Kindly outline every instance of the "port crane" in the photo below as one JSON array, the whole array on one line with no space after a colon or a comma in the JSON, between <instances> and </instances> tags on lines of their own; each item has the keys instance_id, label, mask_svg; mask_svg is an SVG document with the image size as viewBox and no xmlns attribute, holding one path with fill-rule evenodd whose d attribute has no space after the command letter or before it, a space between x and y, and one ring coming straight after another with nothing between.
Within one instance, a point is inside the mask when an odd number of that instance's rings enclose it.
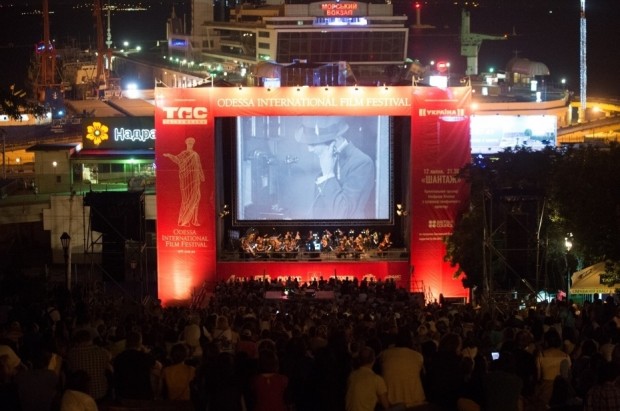
<instances>
[{"instance_id":1,"label":"port crane","mask_svg":"<svg viewBox=\"0 0 620 411\"><path fill-rule=\"evenodd\" d=\"M50 89L57 93L61 93L60 75L57 73L58 53L50 37L49 0L42 0L43 34L43 41L39 42L36 49L38 68L36 83L35 87L39 101L43 102L47 98L46 94ZM111 40L106 47L104 40L104 29L101 0L93 0L93 15L96 31L95 35L96 39L96 64L93 78L90 80L92 83L92 97L98 94L103 90L108 90L116 87L110 76L111 51L110 48Z\"/></svg>"},{"instance_id":2,"label":"port crane","mask_svg":"<svg viewBox=\"0 0 620 411\"><path fill-rule=\"evenodd\" d=\"M39 69L35 84L35 91L37 95L37 99L42 103L45 99L46 90L50 88L60 86L56 80L56 65L57 55L55 47L51 40L50 34L49 13L49 4L48 0L42 0L43 30L43 40L37 44L35 50Z\"/></svg>"},{"instance_id":3,"label":"port crane","mask_svg":"<svg viewBox=\"0 0 620 411\"><path fill-rule=\"evenodd\" d=\"M470 12L463 9L461 19L461 36L460 40L461 44L461 55L465 57L467 62L466 75L478 75L478 55L481 45L484 40L506 40L508 36L502 35L489 35L485 34L471 33L470 26Z\"/></svg>"}]
</instances>

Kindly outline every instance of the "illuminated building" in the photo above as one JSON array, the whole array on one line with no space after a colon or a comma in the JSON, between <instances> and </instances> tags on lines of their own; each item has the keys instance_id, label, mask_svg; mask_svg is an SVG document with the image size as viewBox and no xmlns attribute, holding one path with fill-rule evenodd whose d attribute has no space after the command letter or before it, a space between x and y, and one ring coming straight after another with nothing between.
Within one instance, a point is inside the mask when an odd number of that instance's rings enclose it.
<instances>
[{"instance_id":1,"label":"illuminated building","mask_svg":"<svg viewBox=\"0 0 620 411\"><path fill-rule=\"evenodd\" d=\"M406 58L408 37L407 16L393 16L393 5L346 1L340 2L316 2L308 4L277 4L270 2L258 6L252 3L242 4L230 10L229 21L215 21L213 3L208 0L193 0L193 17L191 35L184 28L181 17L173 15L168 24L168 47L171 58L204 61L214 65L220 64L224 70L232 71L242 66L250 67L261 61L270 61L286 64L300 60L316 63L335 63L342 61L349 63L359 80L381 77L386 66L403 63Z\"/></svg>"}]
</instances>

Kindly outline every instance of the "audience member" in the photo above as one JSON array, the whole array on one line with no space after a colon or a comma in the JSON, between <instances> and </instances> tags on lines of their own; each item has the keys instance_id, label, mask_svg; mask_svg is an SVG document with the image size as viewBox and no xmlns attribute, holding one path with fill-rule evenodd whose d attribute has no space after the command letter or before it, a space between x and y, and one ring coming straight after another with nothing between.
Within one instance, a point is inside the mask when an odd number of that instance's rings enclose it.
<instances>
[{"instance_id":1,"label":"audience member","mask_svg":"<svg viewBox=\"0 0 620 411\"><path fill-rule=\"evenodd\" d=\"M53 371L48 369L48 365L52 356L50 352L42 347L33 353L32 368L19 372L15 377L20 402L22 411L36 411L51 410L54 401L59 399L60 391L60 383L58 375Z\"/></svg>"},{"instance_id":2,"label":"audience member","mask_svg":"<svg viewBox=\"0 0 620 411\"><path fill-rule=\"evenodd\" d=\"M402 328L398 334L396 341L396 346L388 348L379 354L379 360L381 372L387 386L388 394L388 399L390 404L403 404L408 407L416 406L424 403L426 399L422 383L422 375L424 368L424 360L421 353L412 349L412 336L407 328Z\"/></svg>"},{"instance_id":3,"label":"audience member","mask_svg":"<svg viewBox=\"0 0 620 411\"><path fill-rule=\"evenodd\" d=\"M188 356L188 351L185 344L179 343L173 346L170 353L172 364L167 366L162 369L160 381L160 389L163 399L178 401L190 401L190 383L195 377L196 371L195 367L188 365L184 362Z\"/></svg>"},{"instance_id":4,"label":"audience member","mask_svg":"<svg viewBox=\"0 0 620 411\"><path fill-rule=\"evenodd\" d=\"M346 394L346 411L374 411L378 404L384 411L389 408L387 388L384 378L372 371L375 360L375 352L369 347L364 347L360 349L358 360L359 362L359 367L351 373L348 379L348 386Z\"/></svg>"},{"instance_id":5,"label":"audience member","mask_svg":"<svg viewBox=\"0 0 620 411\"><path fill-rule=\"evenodd\" d=\"M82 369L69 374L67 377L66 388L62 396L60 411L98 411L98 406L93 397L87 394L93 390L89 387L90 383L90 378L88 373Z\"/></svg>"},{"instance_id":6,"label":"audience member","mask_svg":"<svg viewBox=\"0 0 620 411\"><path fill-rule=\"evenodd\" d=\"M153 382L154 378L153 373L158 371L158 364L155 359L142 344L142 336L140 332L136 331L132 331L127 334L126 349L115 357L113 361L113 376L115 395L118 399L150 400L154 399L154 395Z\"/></svg>"},{"instance_id":7,"label":"audience member","mask_svg":"<svg viewBox=\"0 0 620 411\"><path fill-rule=\"evenodd\" d=\"M88 374L89 380L90 395L97 401L104 400L109 393L108 378L111 372L110 355L105 349L93 343L91 332L87 329L81 329L74 334L73 339L73 346L68 350L66 359L67 371L71 373L82 370Z\"/></svg>"},{"instance_id":8,"label":"audience member","mask_svg":"<svg viewBox=\"0 0 620 411\"><path fill-rule=\"evenodd\" d=\"M12 367L11 367L8 355L0 355L0 403L5 411L20 411L19 396L18 398L17 387L13 379L14 375Z\"/></svg>"},{"instance_id":9,"label":"audience member","mask_svg":"<svg viewBox=\"0 0 620 411\"><path fill-rule=\"evenodd\" d=\"M544 336L544 343L543 348L539 353L537 357L537 372L538 378L536 400L540 407L547 407L553 390L553 385L556 377L561 376L568 380L570 379L569 371L571 366L571 361L569 356L561 349L562 345L562 341L560 335L554 327L549 327Z\"/></svg>"},{"instance_id":10,"label":"audience member","mask_svg":"<svg viewBox=\"0 0 620 411\"><path fill-rule=\"evenodd\" d=\"M521 395L523 384L521 379L516 373L516 364L514 355L509 351L501 351L498 359L492 362L490 372L485 375L483 384L484 386L484 394L483 409L486 411L518 411L522 410L522 402Z\"/></svg>"},{"instance_id":11,"label":"audience member","mask_svg":"<svg viewBox=\"0 0 620 411\"><path fill-rule=\"evenodd\" d=\"M585 411L615 411L620 410L620 387L615 382L619 375L619 370L614 364L605 362L600 366L598 377L598 382L588 391L585 403Z\"/></svg>"},{"instance_id":12,"label":"audience member","mask_svg":"<svg viewBox=\"0 0 620 411\"><path fill-rule=\"evenodd\" d=\"M288 388L288 378L279 372L279 363L277 355L274 351L264 350L259 353L258 364L258 374L254 376L251 382L252 401L250 409L254 411L288 411L288 406L287 390Z\"/></svg>"},{"instance_id":13,"label":"audience member","mask_svg":"<svg viewBox=\"0 0 620 411\"><path fill-rule=\"evenodd\" d=\"M456 409L456 404L463 388L465 378L461 364L461 338L458 334L452 333L448 333L440 339L437 351L426 369L426 383L425 390L428 400L442 409L448 411Z\"/></svg>"}]
</instances>

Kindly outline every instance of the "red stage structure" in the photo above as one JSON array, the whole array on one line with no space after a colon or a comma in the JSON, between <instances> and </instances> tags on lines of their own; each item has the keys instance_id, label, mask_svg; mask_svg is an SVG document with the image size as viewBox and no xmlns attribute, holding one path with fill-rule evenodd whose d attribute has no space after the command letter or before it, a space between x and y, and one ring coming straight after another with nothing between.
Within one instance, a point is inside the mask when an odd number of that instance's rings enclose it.
<instances>
[{"instance_id":1,"label":"red stage structure","mask_svg":"<svg viewBox=\"0 0 620 411\"><path fill-rule=\"evenodd\" d=\"M438 299L441 293L445 297L467 297L468 293L459 279L452 278L456 269L444 262L445 249L443 238L450 234L455 220L467 202L468 186L456 177L458 170L470 161L469 106L472 90L468 87L442 89L431 87L380 86L376 87L290 87L268 88L217 87L192 89L156 88L155 127L156 131L158 295L163 304L189 303L194 292L205 284L214 285L217 281L246 277L271 279L293 277L306 281L320 277L394 279L399 285L414 291L414 284L423 284L427 297ZM411 134L409 164L403 165L403 173L408 175L408 204L405 208L411 222L405 232L409 233L408 261L375 260L309 261L219 261L217 247L219 211L216 165L225 159L216 157L216 139L234 138L215 130L216 118L241 116L372 116L411 117Z\"/></svg>"}]
</instances>

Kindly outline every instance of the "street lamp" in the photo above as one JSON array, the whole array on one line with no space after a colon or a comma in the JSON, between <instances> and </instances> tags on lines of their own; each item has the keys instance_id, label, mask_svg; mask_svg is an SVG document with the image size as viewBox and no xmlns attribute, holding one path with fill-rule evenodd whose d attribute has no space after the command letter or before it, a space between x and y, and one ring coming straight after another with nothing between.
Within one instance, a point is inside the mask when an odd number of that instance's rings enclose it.
<instances>
[{"instance_id":1,"label":"street lamp","mask_svg":"<svg viewBox=\"0 0 620 411\"><path fill-rule=\"evenodd\" d=\"M138 263L135 259L131 259L129 264L132 272L132 282L137 285L138 291L139 289L140 299L142 298L142 288L141 279L137 279L136 276L136 269L138 265Z\"/></svg>"},{"instance_id":2,"label":"street lamp","mask_svg":"<svg viewBox=\"0 0 620 411\"><path fill-rule=\"evenodd\" d=\"M566 300L569 304L570 302L570 287L571 277L570 268L568 262L568 254L572 248L573 244L572 239L572 235L570 232L567 237L565 237L564 241L564 245L566 249L565 259L566 263L567 275L567 281Z\"/></svg>"},{"instance_id":3,"label":"street lamp","mask_svg":"<svg viewBox=\"0 0 620 411\"><path fill-rule=\"evenodd\" d=\"M63 250L64 261L65 265L66 283L68 289L71 290L71 272L70 255L69 251L70 249L70 245L71 237L67 232L63 232L60 238L61 243Z\"/></svg>"}]
</instances>

